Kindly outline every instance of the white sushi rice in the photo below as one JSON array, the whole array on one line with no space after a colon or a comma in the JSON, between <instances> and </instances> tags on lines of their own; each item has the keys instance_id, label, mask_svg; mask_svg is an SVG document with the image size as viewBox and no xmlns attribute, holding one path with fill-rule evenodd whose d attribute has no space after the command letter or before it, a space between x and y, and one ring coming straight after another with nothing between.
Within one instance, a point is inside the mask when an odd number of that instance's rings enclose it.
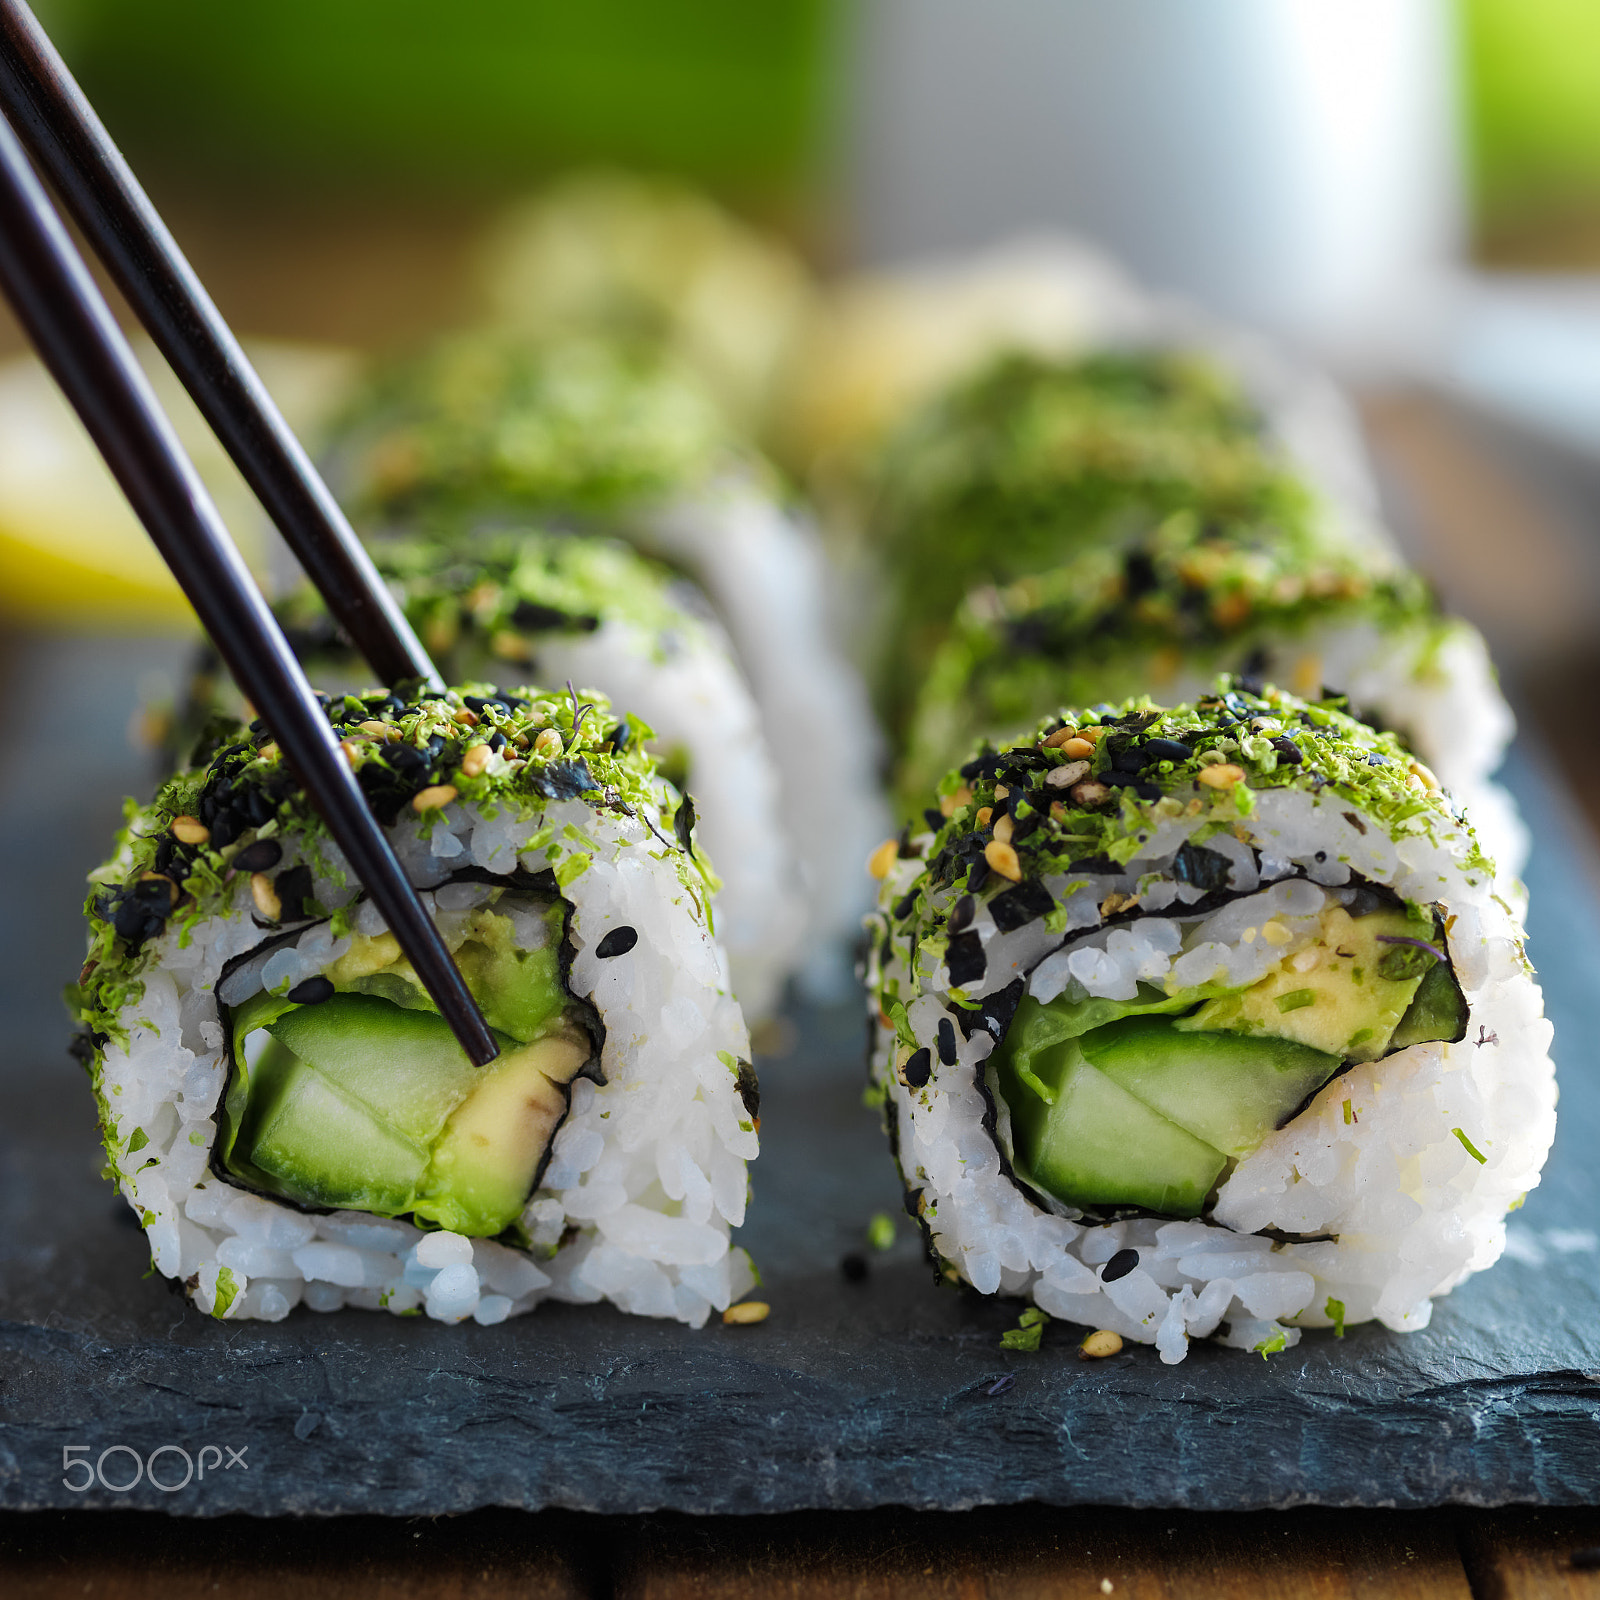
<instances>
[{"instance_id":1,"label":"white sushi rice","mask_svg":"<svg viewBox=\"0 0 1600 1600\"><path fill-rule=\"evenodd\" d=\"M1206 1221L1127 1220L1092 1226L1007 1178L992 1134L982 1068L996 1041L980 1027L958 1045L958 1065L938 1067L923 1090L905 1088L892 1071L893 1034L880 1026L873 1069L888 1093L901 1166L938 1252L981 1292L1025 1296L1047 1313L1155 1345L1166 1363L1182 1361L1191 1338L1212 1336L1243 1349L1297 1343L1300 1327L1343 1321L1377 1320L1400 1332L1426 1327L1434 1299L1502 1254L1506 1214L1537 1181L1553 1136L1556 1091L1541 994L1523 953L1520 928L1485 873L1468 865L1465 830L1392 842L1381 824L1341 797L1277 788L1259 793L1253 816L1204 845L1230 857L1233 901L1203 917L1184 914L1201 892L1171 876L1171 857L1204 818L1167 820L1125 872L1044 879L1068 917L1064 938L1035 923L1002 935L984 905L974 922L988 959L984 979L962 991L975 998L1000 991L1021 975L1042 1003L1059 994L1129 998L1138 979L1251 982L1269 957L1247 933L1275 915L1291 933L1357 876L1414 901L1444 903L1450 956L1471 1015L1463 1043L1420 1043L1335 1077L1297 1118L1236 1165ZM935 1049L950 979L942 965L907 1011L917 1042ZM1112 894L1138 894L1141 916L1105 929L1099 906ZM1122 1248L1138 1250L1138 1267L1108 1284L1097 1270ZM884 896L905 893L921 863L897 862ZM1281 1243L1268 1230L1329 1240Z\"/></svg>"},{"instance_id":2,"label":"white sushi rice","mask_svg":"<svg viewBox=\"0 0 1600 1600\"><path fill-rule=\"evenodd\" d=\"M731 475L690 497L640 516L637 537L645 548L689 569L707 593L728 630L756 700L780 780L779 808L801 875L808 913L805 931L809 957L801 977L812 994L837 999L850 985L849 950L871 898L859 864L891 827L878 776L880 741L863 683L833 637L826 565L819 540L748 477Z\"/></svg>"},{"instance_id":3,"label":"white sushi rice","mask_svg":"<svg viewBox=\"0 0 1600 1600\"><path fill-rule=\"evenodd\" d=\"M219 1312L219 1275L226 1318L282 1319L300 1302L322 1312L345 1305L492 1324L549 1300L612 1302L625 1311L701 1325L756 1282L748 1257L728 1237L745 1215L748 1161L757 1155L758 1140L729 1063L749 1059L748 1035L720 952L666 850L637 822L569 801L521 815L506 801L494 815L453 803L429 832L409 813L390 834L429 911L447 925L486 900L487 886L444 881L459 867L540 871L581 849L592 861L562 892L571 907L571 991L594 1005L605 1027L604 1086L577 1079L545 1173L520 1218L535 1245L531 1252L350 1211L318 1215L219 1179L209 1166L228 1071L215 980L225 964L270 937L252 921L247 878L241 873L230 909L181 934L171 929L159 941L143 995L123 1012L129 1042L106 1045L101 1083L120 1190L143 1219L156 1270L189 1283L202 1311ZM342 951L328 924L317 924L285 950L233 972L225 1001L265 981L275 986L314 974ZM624 924L639 932L633 952L601 961L594 948L610 929ZM325 905L347 900L351 892L319 869L316 893ZM369 902L357 910L356 932L380 933L383 920ZM559 845L527 849L532 834L553 825ZM524 937L541 937L531 917Z\"/></svg>"},{"instance_id":4,"label":"white sushi rice","mask_svg":"<svg viewBox=\"0 0 1600 1600\"><path fill-rule=\"evenodd\" d=\"M621 616L607 616L593 633L539 634L529 672L539 681L594 686L616 706L638 715L653 728L660 753L680 746L687 758L687 782L699 819L698 836L723 882L715 904L717 938L727 951L735 994L752 1022L773 1015L780 1001L784 982L799 961L807 926L807 914L782 804L782 790L756 704L739 671L722 628L714 619L684 613L681 626L667 631L647 630Z\"/></svg>"}]
</instances>

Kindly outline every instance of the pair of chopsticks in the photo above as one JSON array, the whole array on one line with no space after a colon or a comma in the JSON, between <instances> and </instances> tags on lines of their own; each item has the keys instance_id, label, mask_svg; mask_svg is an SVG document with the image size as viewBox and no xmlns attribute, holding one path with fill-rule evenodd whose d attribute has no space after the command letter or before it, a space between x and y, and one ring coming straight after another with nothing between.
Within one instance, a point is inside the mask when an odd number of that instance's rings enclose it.
<instances>
[{"instance_id":1,"label":"pair of chopsticks","mask_svg":"<svg viewBox=\"0 0 1600 1600\"><path fill-rule=\"evenodd\" d=\"M0 286L48 369L78 414L231 672L258 710L465 1051L480 1066L499 1054L495 1038L374 817L300 666L24 152L25 144L338 619L385 685L413 677L439 688L437 671L253 368L38 22L22 0L0 0Z\"/></svg>"}]
</instances>

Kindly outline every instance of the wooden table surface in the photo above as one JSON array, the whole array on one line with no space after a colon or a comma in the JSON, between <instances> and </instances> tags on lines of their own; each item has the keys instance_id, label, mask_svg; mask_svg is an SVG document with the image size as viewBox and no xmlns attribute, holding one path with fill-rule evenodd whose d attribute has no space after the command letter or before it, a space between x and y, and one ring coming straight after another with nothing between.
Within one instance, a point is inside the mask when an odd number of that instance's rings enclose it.
<instances>
[{"instance_id":1,"label":"wooden table surface","mask_svg":"<svg viewBox=\"0 0 1600 1600\"><path fill-rule=\"evenodd\" d=\"M325 1521L188 1520L136 1513L57 1513L0 1517L0 1591L10 1599L64 1595L181 1599L222 1594L230 1600L335 1600L377 1594L445 1600L515 1596L541 1600L731 1600L735 1597L897 1600L901 1597L1004 1597L1008 1600L1096 1600L1100 1595L1161 1600L1600 1600L1600 1510L1451 1510L1429 1513L1303 1511L1239 1515L1053 1509L1035 1506L939 1515L894 1512L718 1519L667 1516L613 1519L558 1513L483 1512L430 1520L345 1519Z\"/></svg>"}]
</instances>

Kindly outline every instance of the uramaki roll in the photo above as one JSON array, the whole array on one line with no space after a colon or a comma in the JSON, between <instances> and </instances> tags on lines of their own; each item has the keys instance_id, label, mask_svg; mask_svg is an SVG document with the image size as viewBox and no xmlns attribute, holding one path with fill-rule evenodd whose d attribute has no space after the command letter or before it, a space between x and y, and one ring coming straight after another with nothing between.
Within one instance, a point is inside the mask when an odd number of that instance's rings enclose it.
<instances>
[{"instance_id":1,"label":"uramaki roll","mask_svg":"<svg viewBox=\"0 0 1600 1600\"><path fill-rule=\"evenodd\" d=\"M710 868L693 844L692 819L637 751L639 728L598 699L479 685L409 700L386 694L328 700L326 710L372 803L501 1044L501 1056L480 1070L467 1060L260 723L232 729L204 765L171 778L148 807L132 807L113 859L93 876L89 952L76 999L112 1177L145 1226L156 1270L181 1281L202 1309L219 1317L280 1319L301 1301L496 1322L554 1296L699 1324L755 1281L746 1256L728 1242L745 1209L745 1162L757 1153L756 1094L746 1031L713 936Z\"/></svg>"},{"instance_id":2,"label":"uramaki roll","mask_svg":"<svg viewBox=\"0 0 1600 1600\"><path fill-rule=\"evenodd\" d=\"M941 1272L985 1292L1026 1296L1046 1312L1156 1344L1165 1361L1181 1361L1193 1336L1269 1351L1297 1341L1299 1328L1377 1319L1399 1331L1426 1326L1433 1301L1504 1249L1504 1216L1537 1181L1555 1129L1551 1033L1514 914L1496 894L1490 864L1427 772L1395 740L1352 719L1335 701L1308 702L1271 688L1257 695L1223 679L1216 694L1165 710L1143 700L1056 715L1005 748L989 748L941 781L929 828L874 857L884 879L867 972L876 1038L872 1067L908 1197Z\"/></svg>"}]
</instances>

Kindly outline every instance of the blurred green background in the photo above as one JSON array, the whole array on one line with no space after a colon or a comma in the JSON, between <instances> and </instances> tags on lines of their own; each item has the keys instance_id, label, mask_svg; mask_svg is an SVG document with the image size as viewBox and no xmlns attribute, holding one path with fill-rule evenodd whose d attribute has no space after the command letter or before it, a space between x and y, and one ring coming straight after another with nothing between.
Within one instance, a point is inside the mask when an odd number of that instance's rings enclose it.
<instances>
[{"instance_id":1,"label":"blurred green background","mask_svg":"<svg viewBox=\"0 0 1600 1600\"><path fill-rule=\"evenodd\" d=\"M564 165L602 161L692 175L733 193L786 192L805 180L814 154L835 6L826 0L400 0L39 0L37 10L102 115L132 156L182 168L196 178L330 188L371 183L505 191Z\"/></svg>"},{"instance_id":2,"label":"blurred green background","mask_svg":"<svg viewBox=\"0 0 1600 1600\"><path fill-rule=\"evenodd\" d=\"M769 218L813 220L847 23L866 0L453 0L283 0L251 5L204 0L39 0L38 10L108 122L138 162L189 184L306 191L494 196L567 166L603 162L688 175ZM1600 265L1600 4L1593 0L1457 0L1466 140L1480 254L1530 265Z\"/></svg>"},{"instance_id":3,"label":"blurred green background","mask_svg":"<svg viewBox=\"0 0 1600 1600\"><path fill-rule=\"evenodd\" d=\"M1534 266L1600 266L1600 5L1594 0L1459 0L1467 148L1480 253L1491 261Z\"/></svg>"}]
</instances>

